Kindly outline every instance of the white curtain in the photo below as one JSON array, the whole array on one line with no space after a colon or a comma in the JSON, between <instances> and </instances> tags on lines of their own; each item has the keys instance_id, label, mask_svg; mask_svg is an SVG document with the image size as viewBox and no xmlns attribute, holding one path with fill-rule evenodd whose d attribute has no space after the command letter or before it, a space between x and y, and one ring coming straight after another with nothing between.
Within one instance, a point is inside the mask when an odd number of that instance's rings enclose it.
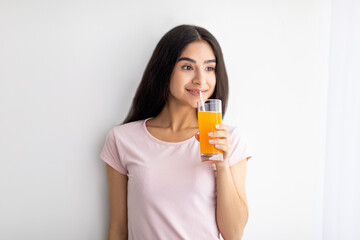
<instances>
[{"instance_id":1,"label":"white curtain","mask_svg":"<svg viewBox=\"0 0 360 240\"><path fill-rule=\"evenodd\" d=\"M360 0L332 0L330 31L330 44L328 64L329 71L328 78L327 128L326 135L324 192L323 205L323 222L322 235L324 240L360 240Z\"/></svg>"}]
</instances>

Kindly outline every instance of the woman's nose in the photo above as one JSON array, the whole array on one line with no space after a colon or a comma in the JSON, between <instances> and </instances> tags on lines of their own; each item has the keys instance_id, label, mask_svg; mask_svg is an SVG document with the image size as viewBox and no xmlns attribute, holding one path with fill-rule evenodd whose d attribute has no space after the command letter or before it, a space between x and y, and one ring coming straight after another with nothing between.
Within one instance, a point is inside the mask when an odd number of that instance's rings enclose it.
<instances>
[{"instance_id":1,"label":"woman's nose","mask_svg":"<svg viewBox=\"0 0 360 240\"><path fill-rule=\"evenodd\" d=\"M192 82L195 84L197 84L201 85L206 82L206 80L205 75L203 71L198 69L197 71L196 69L196 73L194 77Z\"/></svg>"}]
</instances>

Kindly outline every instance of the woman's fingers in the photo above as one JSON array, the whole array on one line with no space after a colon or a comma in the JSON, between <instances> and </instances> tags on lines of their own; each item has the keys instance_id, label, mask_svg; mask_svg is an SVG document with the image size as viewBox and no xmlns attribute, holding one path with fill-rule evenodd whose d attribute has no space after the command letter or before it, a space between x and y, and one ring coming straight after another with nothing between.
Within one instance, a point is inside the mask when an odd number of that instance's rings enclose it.
<instances>
[{"instance_id":1,"label":"woman's fingers","mask_svg":"<svg viewBox=\"0 0 360 240\"><path fill-rule=\"evenodd\" d=\"M222 150L226 152L230 151L231 147L230 143L228 139L211 139L210 138L209 143L214 145L216 149Z\"/></svg>"},{"instance_id":2,"label":"woman's fingers","mask_svg":"<svg viewBox=\"0 0 360 240\"><path fill-rule=\"evenodd\" d=\"M223 150L224 152L228 152L231 150L230 139L228 133L229 128L227 125L223 124L220 124L216 126L216 131L209 132L208 134L210 137L209 143L214 145L216 149ZM199 133L197 133L196 132L195 137L199 142Z\"/></svg>"},{"instance_id":3,"label":"woman's fingers","mask_svg":"<svg viewBox=\"0 0 360 240\"><path fill-rule=\"evenodd\" d=\"M214 145L215 147L216 148L223 151L225 155L224 155L226 159L226 157L230 151L231 149L231 140L230 140L228 132L229 128L228 126L223 124L220 124L216 126L217 131L209 132L208 134L211 138L209 141L209 143Z\"/></svg>"},{"instance_id":4,"label":"woman's fingers","mask_svg":"<svg viewBox=\"0 0 360 240\"><path fill-rule=\"evenodd\" d=\"M229 145L217 145L216 143L215 148L216 148L225 152L229 152L231 148L231 146Z\"/></svg>"},{"instance_id":5,"label":"woman's fingers","mask_svg":"<svg viewBox=\"0 0 360 240\"><path fill-rule=\"evenodd\" d=\"M214 127L219 130L223 130L228 131L229 130L229 126L224 124L218 124Z\"/></svg>"},{"instance_id":6,"label":"woman's fingers","mask_svg":"<svg viewBox=\"0 0 360 240\"><path fill-rule=\"evenodd\" d=\"M227 138L228 136L228 135L227 131L212 131L214 132L210 132L207 134L211 137L223 138Z\"/></svg>"},{"instance_id":7,"label":"woman's fingers","mask_svg":"<svg viewBox=\"0 0 360 240\"><path fill-rule=\"evenodd\" d=\"M211 139L210 138L209 143L216 145L229 145L229 143L228 139Z\"/></svg>"}]
</instances>

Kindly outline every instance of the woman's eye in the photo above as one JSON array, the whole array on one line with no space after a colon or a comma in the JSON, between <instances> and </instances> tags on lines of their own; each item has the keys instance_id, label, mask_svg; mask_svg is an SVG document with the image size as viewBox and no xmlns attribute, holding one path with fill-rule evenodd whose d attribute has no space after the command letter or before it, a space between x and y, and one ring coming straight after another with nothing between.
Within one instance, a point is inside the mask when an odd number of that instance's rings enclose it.
<instances>
[{"instance_id":1,"label":"woman's eye","mask_svg":"<svg viewBox=\"0 0 360 240\"><path fill-rule=\"evenodd\" d=\"M209 71L214 71L216 69L213 67L206 67L206 69L204 70Z\"/></svg>"},{"instance_id":2,"label":"woman's eye","mask_svg":"<svg viewBox=\"0 0 360 240\"><path fill-rule=\"evenodd\" d=\"M187 65L186 65L182 67L184 70L191 70L192 69L191 66Z\"/></svg>"}]
</instances>

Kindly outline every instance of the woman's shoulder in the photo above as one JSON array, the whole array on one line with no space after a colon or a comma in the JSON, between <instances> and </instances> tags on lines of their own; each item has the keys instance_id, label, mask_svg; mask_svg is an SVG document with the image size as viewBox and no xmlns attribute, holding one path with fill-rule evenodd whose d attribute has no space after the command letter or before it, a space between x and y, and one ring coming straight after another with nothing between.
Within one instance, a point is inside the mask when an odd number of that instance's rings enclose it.
<instances>
[{"instance_id":1,"label":"woman's shoulder","mask_svg":"<svg viewBox=\"0 0 360 240\"><path fill-rule=\"evenodd\" d=\"M136 120L138 121L134 121L126 123L121 124L114 127L114 129L123 129L136 128L140 126L144 123L145 120Z\"/></svg>"},{"instance_id":2,"label":"woman's shoulder","mask_svg":"<svg viewBox=\"0 0 360 240\"><path fill-rule=\"evenodd\" d=\"M118 125L111 128L113 129L109 130L113 133L115 137L119 137L120 136L125 137L128 135L135 136L142 131L143 131L144 120L137 120L139 121L135 121Z\"/></svg>"}]
</instances>

